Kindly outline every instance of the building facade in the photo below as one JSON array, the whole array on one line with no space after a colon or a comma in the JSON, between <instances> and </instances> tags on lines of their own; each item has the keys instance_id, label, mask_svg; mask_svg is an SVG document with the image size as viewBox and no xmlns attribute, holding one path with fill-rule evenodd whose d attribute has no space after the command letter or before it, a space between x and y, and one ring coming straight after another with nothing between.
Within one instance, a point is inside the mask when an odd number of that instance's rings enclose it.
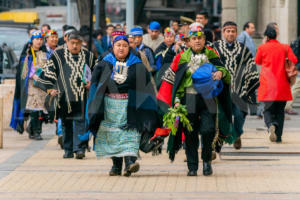
<instances>
[{"instance_id":1,"label":"building facade","mask_svg":"<svg viewBox=\"0 0 300 200\"><path fill-rule=\"evenodd\" d=\"M230 20L232 21L236 21L239 27L239 32L242 31L242 28L246 21L250 21L254 22L256 26L257 32L256 38L262 38L266 25L271 22L276 22L279 26L279 31L280 33L278 39L281 42L285 43L289 43L297 38L299 31L298 13L300 0L222 0L222 24L226 21Z\"/></svg>"}]
</instances>

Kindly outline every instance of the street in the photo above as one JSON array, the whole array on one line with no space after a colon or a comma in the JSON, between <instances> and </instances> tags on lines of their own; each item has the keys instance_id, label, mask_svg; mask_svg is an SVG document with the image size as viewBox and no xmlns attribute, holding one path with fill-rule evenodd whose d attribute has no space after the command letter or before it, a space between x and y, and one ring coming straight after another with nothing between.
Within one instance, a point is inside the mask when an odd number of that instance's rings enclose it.
<instances>
[{"instance_id":1,"label":"street","mask_svg":"<svg viewBox=\"0 0 300 200\"><path fill-rule=\"evenodd\" d=\"M57 138L54 134L54 125L46 125L43 132L44 141L33 141L28 139L27 133L20 135L12 131L6 131L4 135L4 148L1 152L0 163L0 199L125 199L300 199L300 141L299 116L292 116L290 120L286 121L282 144L271 143L266 132L257 128L264 126L263 120L258 120L253 116L247 118L245 126L245 133L242 138L243 146L241 150L236 150L226 144L222 153L213 163L214 174L209 177L202 176L202 163L199 163L198 177L186 177L187 167L184 161L185 155L183 149L178 153L174 163L170 163L165 147L162 155L154 157L150 154L141 154L142 160L139 160L142 170L128 178L123 176L115 177L107 176L111 166L111 160L97 160L94 152L88 152L84 160L68 159L62 159L63 152L57 143Z\"/></svg>"}]
</instances>

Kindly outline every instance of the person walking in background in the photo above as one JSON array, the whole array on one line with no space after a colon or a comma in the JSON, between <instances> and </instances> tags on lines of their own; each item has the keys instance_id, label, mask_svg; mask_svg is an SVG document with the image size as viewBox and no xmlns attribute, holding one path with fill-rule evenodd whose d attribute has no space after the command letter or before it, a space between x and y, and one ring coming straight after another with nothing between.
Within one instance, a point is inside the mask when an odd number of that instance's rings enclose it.
<instances>
[{"instance_id":1,"label":"person walking in background","mask_svg":"<svg viewBox=\"0 0 300 200\"><path fill-rule=\"evenodd\" d=\"M65 43L64 36L65 32L67 31L69 26L66 24L62 26L62 35L59 39L58 42L58 46L63 45Z\"/></svg>"},{"instance_id":2,"label":"person walking in background","mask_svg":"<svg viewBox=\"0 0 300 200\"><path fill-rule=\"evenodd\" d=\"M149 68L148 72L149 71L153 72L156 68L154 54L151 48L144 44L143 41L143 29L140 27L135 27L131 29L130 32L133 37L135 44L136 48L135 49L140 52L141 52L146 56L148 64L147 62L146 66L148 70Z\"/></svg>"},{"instance_id":3,"label":"person walking in background","mask_svg":"<svg viewBox=\"0 0 300 200\"><path fill-rule=\"evenodd\" d=\"M104 51L108 51L107 50L112 47L112 42L111 44L112 37L112 33L114 29L114 26L111 24L110 24L106 26L106 36L105 34L102 38L102 46Z\"/></svg>"},{"instance_id":4,"label":"person walking in background","mask_svg":"<svg viewBox=\"0 0 300 200\"><path fill-rule=\"evenodd\" d=\"M214 47L217 51L220 56L221 60L226 68L230 72L231 78L232 108L234 119L233 123L236 134L237 139L234 143L234 148L239 149L242 147L241 136L243 133L243 128L245 121L248 109L248 104L256 104L256 96L255 92L258 86L259 82L259 75L251 53L247 47L236 40L237 36L237 26L235 22L229 21L224 23L222 32L223 34L224 40L221 40L214 42Z\"/></svg>"},{"instance_id":5,"label":"person walking in background","mask_svg":"<svg viewBox=\"0 0 300 200\"><path fill-rule=\"evenodd\" d=\"M286 101L292 100L292 96L289 81L286 75L285 65L285 61L286 57L292 62L296 64L298 60L297 59L289 45L285 45L276 40L277 36L277 32L275 27L270 23L266 28L264 35L266 38L266 43L259 46L257 52L255 60L256 64L257 64L262 66L260 76L260 84L258 90L258 101L262 101L264 104L264 117L265 123L268 128L270 136L269 137L270 141L280 143L282 142L282 138L285 115L284 109L286 105Z\"/></svg>"},{"instance_id":6,"label":"person walking in background","mask_svg":"<svg viewBox=\"0 0 300 200\"><path fill-rule=\"evenodd\" d=\"M287 102L287 104L285 108L285 112L290 115L298 115L298 113L297 112L293 110L293 103L295 102L296 98L296 97L300 95L300 78L298 77L297 76L295 84L292 87L292 94L293 100ZM300 70L300 62L299 64L300 58L300 37L299 37L294 41L292 42L290 46L298 60L297 66L296 64L298 70Z\"/></svg>"},{"instance_id":7,"label":"person walking in background","mask_svg":"<svg viewBox=\"0 0 300 200\"><path fill-rule=\"evenodd\" d=\"M179 25L178 21L174 20L175 21L171 21L171 27L174 31L176 35L178 34L179 30Z\"/></svg>"},{"instance_id":8,"label":"person walking in background","mask_svg":"<svg viewBox=\"0 0 300 200\"><path fill-rule=\"evenodd\" d=\"M153 51L154 53L155 51L159 45L163 42L164 38L160 33L160 28L161 28L160 24L156 21L151 21L148 27L148 34L146 34L143 36L143 40L144 44L151 48Z\"/></svg>"},{"instance_id":9,"label":"person walking in background","mask_svg":"<svg viewBox=\"0 0 300 200\"><path fill-rule=\"evenodd\" d=\"M165 63L172 63L173 59L176 55L175 44L175 34L174 30L169 27L166 27L164 31L164 38L163 42L159 45L155 52L156 66L156 71L159 72L162 67ZM162 74L164 74L164 72L168 67L168 66L163 70Z\"/></svg>"},{"instance_id":10,"label":"person walking in background","mask_svg":"<svg viewBox=\"0 0 300 200\"><path fill-rule=\"evenodd\" d=\"M243 28L243 31L238 35L237 40L239 42L245 45L249 49L251 53L253 58L255 58L256 54L256 46L252 38L252 37L256 30L255 31L255 27L254 23L250 22L246 22Z\"/></svg>"},{"instance_id":11,"label":"person walking in background","mask_svg":"<svg viewBox=\"0 0 300 200\"><path fill-rule=\"evenodd\" d=\"M54 30L49 30L46 34L45 39L46 37L46 41L45 45L47 50L47 59L49 59L51 55L52 55L54 51L57 47L59 38L58 37L58 33Z\"/></svg>"},{"instance_id":12,"label":"person walking in background","mask_svg":"<svg viewBox=\"0 0 300 200\"><path fill-rule=\"evenodd\" d=\"M208 12L203 10L203 11L200 12L196 14L196 17L195 22L197 22L203 25L204 28L203 29L204 33L206 37L206 43L212 43L213 41L213 37L214 39L213 33L208 24L209 18Z\"/></svg>"},{"instance_id":13,"label":"person walking in background","mask_svg":"<svg viewBox=\"0 0 300 200\"><path fill-rule=\"evenodd\" d=\"M255 27L254 23L247 21L249 22L246 22L243 28L243 31L241 32L237 38L237 41L245 45L249 49L251 53L253 58L255 58L256 54L256 46L252 38L256 30L255 31ZM263 115L263 104L261 103L258 104L260 105L249 105L250 114L257 115L258 119L262 119Z\"/></svg>"},{"instance_id":14,"label":"person walking in background","mask_svg":"<svg viewBox=\"0 0 300 200\"><path fill-rule=\"evenodd\" d=\"M30 44L29 48L27 49L27 53L26 57L22 57L21 60L20 65L17 71L15 92L13 104L13 111L10 124L11 127L21 133L23 129L24 117L24 113L29 113L31 119L29 125L27 126L27 130L30 139L42 140L41 134L42 132L42 119L41 119L43 112L47 113L46 112L44 105L46 94L45 92L35 86L34 82L36 75L45 65L47 60L46 49L42 47L43 43L44 35L41 31L34 31L32 34L29 44Z\"/></svg>"},{"instance_id":15,"label":"person walking in background","mask_svg":"<svg viewBox=\"0 0 300 200\"><path fill-rule=\"evenodd\" d=\"M47 31L51 30L51 26L48 24L43 24L41 27L41 31L46 34L47 32Z\"/></svg>"}]
</instances>

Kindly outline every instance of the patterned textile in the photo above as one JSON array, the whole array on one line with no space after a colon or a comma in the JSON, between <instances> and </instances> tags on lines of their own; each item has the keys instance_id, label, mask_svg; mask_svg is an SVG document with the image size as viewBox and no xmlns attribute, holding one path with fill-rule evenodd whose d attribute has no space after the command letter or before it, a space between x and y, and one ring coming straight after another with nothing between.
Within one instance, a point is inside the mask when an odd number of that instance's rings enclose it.
<instances>
[{"instance_id":1,"label":"patterned textile","mask_svg":"<svg viewBox=\"0 0 300 200\"><path fill-rule=\"evenodd\" d=\"M26 110L39 111L44 111L44 113L48 113L47 112L44 105L46 96L47 96L47 93L42 90L41 89L34 86L33 82L34 81L30 79L29 81L28 90L28 94L26 106Z\"/></svg>"},{"instance_id":2,"label":"patterned textile","mask_svg":"<svg viewBox=\"0 0 300 200\"><path fill-rule=\"evenodd\" d=\"M101 123L97 135L95 142L95 146L96 156L99 158L117 157L130 156L137 156L139 148L140 138L140 133L134 129L126 130L120 129L127 124L127 111L128 99L115 99L105 96L104 99L104 119Z\"/></svg>"},{"instance_id":3,"label":"patterned textile","mask_svg":"<svg viewBox=\"0 0 300 200\"><path fill-rule=\"evenodd\" d=\"M251 103L256 103L256 99L254 94L259 84L259 75L251 53L248 48L244 47L244 45L236 41L230 46L225 40L220 40L214 43L214 47L217 51L224 65L229 72L232 78L231 81L231 88L233 93L239 95L237 96L246 102Z\"/></svg>"},{"instance_id":4,"label":"patterned textile","mask_svg":"<svg viewBox=\"0 0 300 200\"><path fill-rule=\"evenodd\" d=\"M82 112L82 109L85 105L85 101L86 91L84 83L82 80L82 78L84 71L86 65L93 69L95 61L93 54L84 48L82 48L79 54L72 54L67 48L67 46L63 46L57 48L52 55L48 60L38 80L36 85L43 90L55 89L59 90L58 101L59 114L69 114L73 113Z\"/></svg>"}]
</instances>

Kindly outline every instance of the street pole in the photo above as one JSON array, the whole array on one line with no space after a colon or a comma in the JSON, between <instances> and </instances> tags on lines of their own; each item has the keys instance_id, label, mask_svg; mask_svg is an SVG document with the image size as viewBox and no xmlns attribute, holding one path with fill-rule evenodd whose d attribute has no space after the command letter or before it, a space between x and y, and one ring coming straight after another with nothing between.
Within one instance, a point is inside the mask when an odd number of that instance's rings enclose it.
<instances>
[{"instance_id":1,"label":"street pole","mask_svg":"<svg viewBox=\"0 0 300 200\"><path fill-rule=\"evenodd\" d=\"M127 29L126 32L129 33L134 24L134 0L127 0L126 3L126 25Z\"/></svg>"},{"instance_id":2,"label":"street pole","mask_svg":"<svg viewBox=\"0 0 300 200\"><path fill-rule=\"evenodd\" d=\"M89 39L88 48L90 52L92 48L92 43L93 41L92 42L93 37L92 39L93 25L93 18L94 4L94 0L90 0L90 28Z\"/></svg>"},{"instance_id":3,"label":"street pole","mask_svg":"<svg viewBox=\"0 0 300 200\"><path fill-rule=\"evenodd\" d=\"M100 0L96 0L96 18L95 25L95 29L98 30L100 25Z\"/></svg>"},{"instance_id":4,"label":"street pole","mask_svg":"<svg viewBox=\"0 0 300 200\"><path fill-rule=\"evenodd\" d=\"M72 25L72 9L71 0L67 0L67 25Z\"/></svg>"},{"instance_id":5,"label":"street pole","mask_svg":"<svg viewBox=\"0 0 300 200\"><path fill-rule=\"evenodd\" d=\"M218 5L219 1L218 0L214 0L213 3L213 15L214 17L218 16Z\"/></svg>"}]
</instances>

